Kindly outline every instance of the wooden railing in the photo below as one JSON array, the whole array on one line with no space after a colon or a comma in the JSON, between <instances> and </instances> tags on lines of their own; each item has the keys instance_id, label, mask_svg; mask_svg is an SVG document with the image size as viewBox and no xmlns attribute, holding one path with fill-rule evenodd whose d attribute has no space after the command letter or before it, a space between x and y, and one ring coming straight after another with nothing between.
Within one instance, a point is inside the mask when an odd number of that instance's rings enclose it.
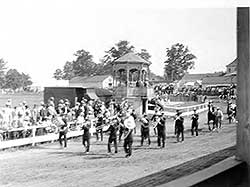
<instances>
[{"instance_id":1,"label":"wooden railing","mask_svg":"<svg viewBox=\"0 0 250 187\"><path fill-rule=\"evenodd\" d=\"M19 132L26 131L24 132L30 131L30 135L27 137L20 138L16 139L7 139L3 141L0 141L0 150L3 149L5 149L13 147L17 147L27 145L33 145L33 147L36 143L49 142L58 140L59 136L57 132L58 131L50 132L52 133L47 133L44 135L37 135L37 130L43 128L41 129L45 129L49 127L53 127L53 125L33 125L35 126L22 127L18 128L14 128L6 130L2 130L0 133L0 135L7 134L5 133ZM84 133L83 132L80 128L76 128L73 130L69 130L67 134L67 138L77 137L82 135ZM91 134L92 136L95 131L94 124L94 121L92 121L90 131ZM72 129L71 126L76 124L73 122L69 122L69 129Z\"/></svg>"},{"instance_id":2,"label":"wooden railing","mask_svg":"<svg viewBox=\"0 0 250 187\"><path fill-rule=\"evenodd\" d=\"M164 106L164 113L168 116L174 116L176 114L176 110L180 110L181 111L183 116L188 116L192 114L194 109L196 109L198 114L199 113L209 110L208 109L208 103L203 103L201 104L194 105L188 106L179 107L177 106ZM153 113L154 112L153 109L154 109L153 105L150 105L149 103L148 110L149 108L149 113Z\"/></svg>"},{"instance_id":3,"label":"wooden railing","mask_svg":"<svg viewBox=\"0 0 250 187\"><path fill-rule=\"evenodd\" d=\"M153 88L147 87L117 87L115 91L115 95L117 96L124 97L152 97L152 96L154 92L153 93Z\"/></svg>"}]
</instances>

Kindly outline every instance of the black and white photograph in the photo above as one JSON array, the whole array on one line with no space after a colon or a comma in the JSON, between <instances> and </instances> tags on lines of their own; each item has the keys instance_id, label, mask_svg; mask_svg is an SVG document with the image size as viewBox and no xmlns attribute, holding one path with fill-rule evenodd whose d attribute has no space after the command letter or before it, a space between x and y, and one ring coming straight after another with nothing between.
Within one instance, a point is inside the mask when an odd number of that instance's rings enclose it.
<instances>
[{"instance_id":1,"label":"black and white photograph","mask_svg":"<svg viewBox=\"0 0 250 187\"><path fill-rule=\"evenodd\" d=\"M209 1L189 0L156 0L29 0L0 0L0 187L7 187L133 187L250 187L250 2L243 0L213 0Z\"/></svg>"}]
</instances>

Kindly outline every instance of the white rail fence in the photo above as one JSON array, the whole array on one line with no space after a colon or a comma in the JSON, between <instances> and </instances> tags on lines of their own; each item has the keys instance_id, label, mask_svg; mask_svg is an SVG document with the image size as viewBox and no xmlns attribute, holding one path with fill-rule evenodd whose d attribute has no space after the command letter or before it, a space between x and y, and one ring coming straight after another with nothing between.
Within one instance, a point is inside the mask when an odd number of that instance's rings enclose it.
<instances>
[{"instance_id":1,"label":"white rail fence","mask_svg":"<svg viewBox=\"0 0 250 187\"><path fill-rule=\"evenodd\" d=\"M36 135L37 129L44 128L48 127L49 126L45 126L39 125L41 126L33 126L25 128L17 128L7 131L7 133L14 132L28 131L29 129L31 132L31 133L30 137L23 138L10 140L2 141L0 143L0 150L9 148L23 146L27 145L31 145L33 146L37 144L38 143L48 142L52 142L58 140L59 136L58 133L48 133L45 135ZM82 135L82 130L77 130L75 131L69 131L67 134L67 138L77 137Z\"/></svg>"},{"instance_id":2,"label":"white rail fence","mask_svg":"<svg viewBox=\"0 0 250 187\"><path fill-rule=\"evenodd\" d=\"M175 116L176 112L176 110L180 110L182 112L182 116L189 116L193 114L193 110L196 109L197 113L201 113L208 110L208 103L204 103L195 105L179 107L175 106L177 107L171 106L164 106L164 110L163 112L166 116L171 117ZM154 110L148 110L148 113L153 114L154 112ZM153 108L152 106L151 108Z\"/></svg>"},{"instance_id":3,"label":"white rail fence","mask_svg":"<svg viewBox=\"0 0 250 187\"><path fill-rule=\"evenodd\" d=\"M30 133L29 137L20 138L16 139L12 139L0 141L0 150L1 150L14 147L18 147L27 145L31 145L33 146L37 144L38 143L49 142L53 142L59 139L59 135L55 129L55 131L50 133L46 132L46 134L44 135L39 135L39 133L37 133L38 129L43 129L44 132L46 128L50 128L54 126L49 125L45 124L47 125L37 125L25 127L15 128L7 130L2 130L0 133L1 137L4 133L6 136L6 134L10 135L10 134L15 132L19 134L23 132L30 132ZM75 126L74 130L69 130L71 129L70 127L67 134L67 138L71 138L81 136L83 133L80 126ZM94 120L91 121L91 125L90 132L92 136L95 133ZM68 122L69 126L74 125L75 125L75 122Z\"/></svg>"}]
</instances>

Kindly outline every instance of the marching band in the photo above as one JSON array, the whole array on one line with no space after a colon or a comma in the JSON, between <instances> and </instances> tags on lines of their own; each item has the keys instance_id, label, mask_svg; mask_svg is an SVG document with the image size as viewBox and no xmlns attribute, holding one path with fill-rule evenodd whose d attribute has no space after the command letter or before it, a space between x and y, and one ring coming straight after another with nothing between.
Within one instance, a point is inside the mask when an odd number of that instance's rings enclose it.
<instances>
[{"instance_id":1,"label":"marching band","mask_svg":"<svg viewBox=\"0 0 250 187\"><path fill-rule=\"evenodd\" d=\"M118 153L118 143L123 142L123 146L126 158L132 156L133 134L136 134L135 128L138 130L137 125L140 125L140 144L142 147L146 139L148 146L151 146L151 139L152 133L149 132L154 129L154 133L157 137L157 144L159 148L164 148L166 144L166 128L167 118L163 111L159 107L155 106L155 112L150 116L145 113L141 116L138 116L132 106L124 99L120 105L113 103L111 107L106 107L103 103L95 105L93 103L82 100L81 103L76 102L76 105L72 108L68 107L70 106L69 101L65 100L60 100L58 105L56 108L52 97L46 107L44 103L41 104L38 118L40 122L46 124L46 132L54 132L58 133L59 144L62 148L67 146L67 134L69 130L72 130L72 126L76 128L76 130L82 130L82 143L84 147L84 152L89 154L92 134L96 136L96 141L104 141L104 135L108 135L107 146L107 152L112 153L111 149L113 144L114 149L114 153ZM208 126L209 130L216 130L221 128L221 123L223 119L223 112L218 108L214 107L211 101L209 101L208 108ZM184 142L184 120L181 111L177 110L174 119L174 132L176 136L176 142ZM190 116L191 124L191 136L198 136L199 116L195 108ZM236 106L229 102L227 111L230 124L235 119L236 111ZM23 114L23 121L26 122L26 115L29 116L29 113L27 109ZM213 120L213 125L211 129L209 122Z\"/></svg>"},{"instance_id":2,"label":"marching band","mask_svg":"<svg viewBox=\"0 0 250 187\"><path fill-rule=\"evenodd\" d=\"M166 116L157 109L155 113L151 119L152 123L151 124L147 114L145 113L140 117L138 117L136 121L134 115L133 116L134 111L129 109L128 106L115 115L111 116L100 113L96 114L95 118L88 115L85 119L83 112L79 113L76 123L81 126L81 128L83 131L82 139L82 143L85 149L84 153L89 153L90 149L91 128L94 128L94 133L95 131L97 141L99 141L99 133L101 136L101 141L103 141L103 134L108 134L107 152L112 154L111 149L112 143L114 146L114 153L118 153L118 139L119 141L123 140L123 144L124 150L126 154L125 157L129 157L132 155L133 135L134 130L136 127L136 122L139 122L141 127L141 146L143 146L144 140L148 139L148 145L152 144L151 143L150 134L150 125L156 131L157 137L157 143L159 147L164 148L166 139ZM64 142L64 147L67 147L67 140L66 136L68 128L67 120L64 114L61 114L61 116L57 117L57 123L59 131L59 142L62 147L62 139ZM175 118L175 132L178 143L184 141L184 124L183 126L184 119L181 115L181 111L177 111ZM195 110L191 117L192 123L191 122L192 135L194 130L198 136L198 122L199 116L196 112Z\"/></svg>"},{"instance_id":3,"label":"marching band","mask_svg":"<svg viewBox=\"0 0 250 187\"><path fill-rule=\"evenodd\" d=\"M166 123L167 119L163 111L156 106L155 111L151 118L145 113L141 116L137 116L131 105L125 100L112 112L104 108L103 105L98 108L101 110L95 110L87 104L83 106L77 102L75 108L69 110L69 104L65 102L64 106L61 101L55 111L53 102L49 103L47 118L51 118L52 122L55 126L59 135L59 142L61 147L67 147L67 133L70 126L68 122L70 117L68 115L69 111L74 111L77 116L75 123L77 127L83 131L82 138L82 143L84 147L85 153L89 153L91 141L90 140L92 135L95 134L97 141L104 141L104 134L108 135L107 148L107 153L112 153L111 149L113 144L114 149L114 153L118 153L118 142L123 141L123 146L125 154L125 157L130 157L132 154L133 136L136 132L137 124L140 124L141 139L140 144L142 147L146 139L149 147L151 144L150 129L154 129L154 133L157 137L157 143L158 147L164 148L166 143ZM181 111L177 110L174 119L174 132L176 136L176 142L184 142L184 120ZM215 109L215 108L210 101L208 107L208 126L211 119L213 122L213 128L221 128L221 121L223 118L223 114L219 108ZM194 136L194 135L198 136L199 115L195 108L191 116L191 135ZM232 103L229 109L229 121L236 112L232 112L233 108ZM211 113L215 116L212 119Z\"/></svg>"}]
</instances>

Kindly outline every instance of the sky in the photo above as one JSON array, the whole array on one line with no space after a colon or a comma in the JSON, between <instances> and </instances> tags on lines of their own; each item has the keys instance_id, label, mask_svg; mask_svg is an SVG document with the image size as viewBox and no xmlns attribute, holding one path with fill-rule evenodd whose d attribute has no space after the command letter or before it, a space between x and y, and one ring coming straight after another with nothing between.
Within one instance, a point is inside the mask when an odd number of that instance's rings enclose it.
<instances>
[{"instance_id":1,"label":"sky","mask_svg":"<svg viewBox=\"0 0 250 187\"><path fill-rule=\"evenodd\" d=\"M179 0L171 4L165 1L142 0L129 0L125 1L115 0L100 1L96 0L89 1L79 0L10 0L8 1L0 0L0 57L8 62L8 68L15 68L21 72L28 73L36 84L45 86L53 81L53 73L58 68L62 68L66 61L70 61L74 60L73 54L78 50L83 49L90 52L94 56L94 60L97 64L105 53L104 53L121 40L128 40L138 51L143 48L148 50L151 55L151 70L158 75L163 75L164 60L166 60L166 49L177 43L182 43L190 48L190 50L197 58L195 62L195 69L190 73L202 73L220 71L224 71L226 65L233 61L236 57L236 10L233 0L208 1L206 4L201 4L195 0L191 3L185 3L179 4Z\"/></svg>"}]
</instances>

